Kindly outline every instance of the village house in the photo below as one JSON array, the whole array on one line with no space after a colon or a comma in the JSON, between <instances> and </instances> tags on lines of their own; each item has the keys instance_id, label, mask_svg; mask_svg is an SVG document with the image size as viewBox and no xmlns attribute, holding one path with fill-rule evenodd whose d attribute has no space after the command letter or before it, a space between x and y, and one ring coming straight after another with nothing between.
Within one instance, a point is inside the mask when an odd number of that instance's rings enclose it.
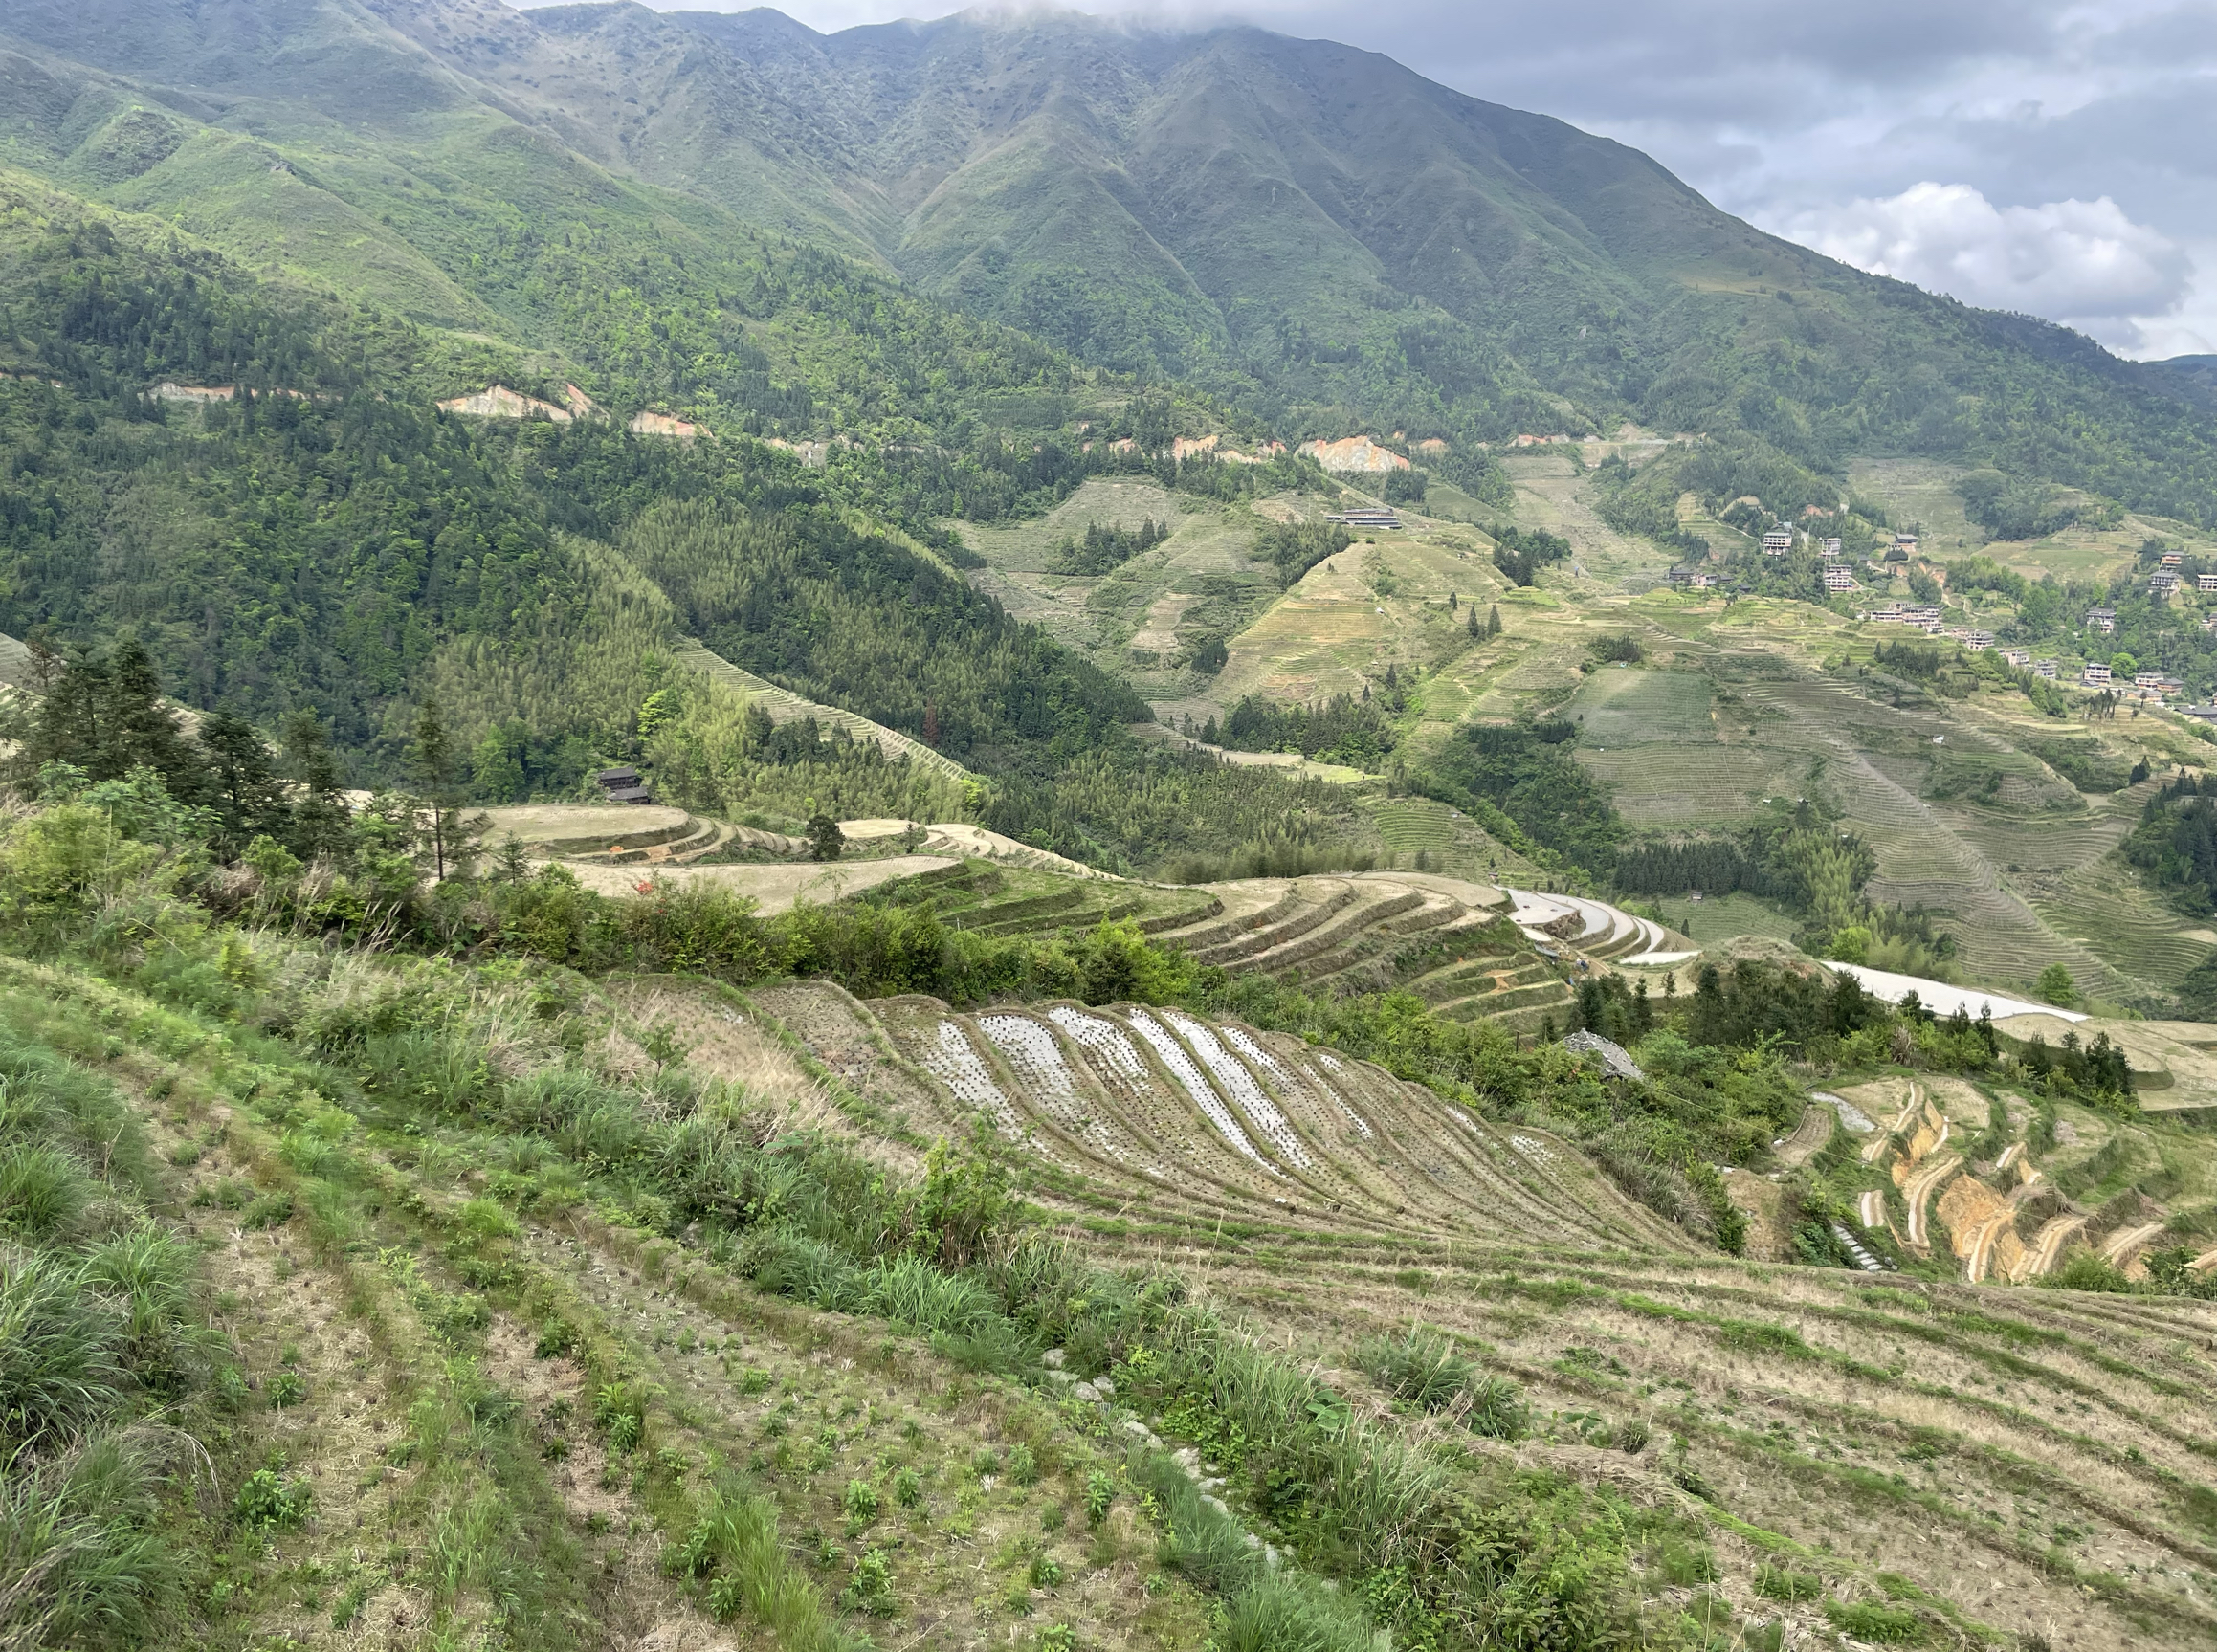
<instances>
[{"instance_id":1,"label":"village house","mask_svg":"<svg viewBox=\"0 0 2217 1652\"><path fill-rule=\"evenodd\" d=\"M2106 687L2112 683L2112 669L2106 664L2095 662L2088 662L2083 666L2082 680L2086 686Z\"/></svg>"},{"instance_id":2,"label":"village house","mask_svg":"<svg viewBox=\"0 0 2217 1652\"><path fill-rule=\"evenodd\" d=\"M2160 598L2167 599L2177 591L2181 578L2176 572L2159 571L2150 577L2149 589L2151 594Z\"/></svg>"},{"instance_id":3,"label":"village house","mask_svg":"<svg viewBox=\"0 0 2217 1652\"><path fill-rule=\"evenodd\" d=\"M2183 562L2183 553L2176 551L2166 551L2162 554L2159 560L2159 566L2167 569L2181 568Z\"/></svg>"},{"instance_id":4,"label":"village house","mask_svg":"<svg viewBox=\"0 0 2217 1652\"><path fill-rule=\"evenodd\" d=\"M2099 634L2106 635L2114 634L2116 628L2116 610L2104 607L2095 607L2088 610L2085 617L2085 625Z\"/></svg>"},{"instance_id":5,"label":"village house","mask_svg":"<svg viewBox=\"0 0 2217 1652\"><path fill-rule=\"evenodd\" d=\"M1823 569L1823 580L1825 588L1829 594L1839 594L1853 591L1860 588L1853 577L1852 569L1845 565L1831 564Z\"/></svg>"},{"instance_id":6,"label":"village house","mask_svg":"<svg viewBox=\"0 0 2217 1652\"><path fill-rule=\"evenodd\" d=\"M642 776L636 768L627 766L599 771L594 777L608 802L636 805L653 804L655 801L652 792L645 786Z\"/></svg>"},{"instance_id":7,"label":"village house","mask_svg":"<svg viewBox=\"0 0 2217 1652\"><path fill-rule=\"evenodd\" d=\"M2197 590L2204 593L2217 592L2217 573L2202 573L2196 576Z\"/></svg>"},{"instance_id":8,"label":"village house","mask_svg":"<svg viewBox=\"0 0 2217 1652\"><path fill-rule=\"evenodd\" d=\"M2029 665L2031 658L2029 650L2018 649L2006 649L2001 651L2001 656L2007 665L2015 669L2023 669Z\"/></svg>"},{"instance_id":9,"label":"village house","mask_svg":"<svg viewBox=\"0 0 2217 1652\"><path fill-rule=\"evenodd\" d=\"M1671 584L1684 588L1700 589L1714 588L1717 577L1708 569L1688 564L1680 564L1670 569L1667 578Z\"/></svg>"},{"instance_id":10,"label":"village house","mask_svg":"<svg viewBox=\"0 0 2217 1652\"><path fill-rule=\"evenodd\" d=\"M1779 557L1788 554L1793 547L1794 536L1792 529L1779 525L1767 531L1763 537L1762 547L1765 555Z\"/></svg>"},{"instance_id":11,"label":"village house","mask_svg":"<svg viewBox=\"0 0 2217 1652\"><path fill-rule=\"evenodd\" d=\"M2035 661L2032 667L2033 674L2038 678L2052 681L2058 679L2058 665L2054 659L2044 659Z\"/></svg>"}]
</instances>

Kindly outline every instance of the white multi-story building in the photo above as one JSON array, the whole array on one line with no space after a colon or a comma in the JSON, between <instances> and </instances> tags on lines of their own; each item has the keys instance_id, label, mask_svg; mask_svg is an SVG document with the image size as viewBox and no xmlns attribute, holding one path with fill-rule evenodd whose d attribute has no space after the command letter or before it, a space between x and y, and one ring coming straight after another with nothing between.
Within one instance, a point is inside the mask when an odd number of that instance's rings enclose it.
<instances>
[{"instance_id":1,"label":"white multi-story building","mask_svg":"<svg viewBox=\"0 0 2217 1652\"><path fill-rule=\"evenodd\" d=\"M1852 569L1846 565L1826 565L1823 571L1824 585L1829 594L1839 594L1852 591L1860 588L1853 577Z\"/></svg>"},{"instance_id":2,"label":"white multi-story building","mask_svg":"<svg viewBox=\"0 0 2217 1652\"><path fill-rule=\"evenodd\" d=\"M2112 672L2109 665L2096 662L2088 662L2083 666L2082 682L2088 686L2106 687L2112 683Z\"/></svg>"}]
</instances>

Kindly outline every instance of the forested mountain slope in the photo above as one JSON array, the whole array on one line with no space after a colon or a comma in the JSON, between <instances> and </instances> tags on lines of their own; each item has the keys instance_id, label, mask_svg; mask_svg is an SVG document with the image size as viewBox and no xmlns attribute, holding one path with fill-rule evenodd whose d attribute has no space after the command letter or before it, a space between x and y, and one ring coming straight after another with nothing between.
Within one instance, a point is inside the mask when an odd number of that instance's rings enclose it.
<instances>
[{"instance_id":1,"label":"forested mountain slope","mask_svg":"<svg viewBox=\"0 0 2217 1652\"><path fill-rule=\"evenodd\" d=\"M1829 472L1858 452L1921 452L2078 485L2185 520L2217 521L2217 439L2174 375L2119 362L2059 328L1979 312L1852 271L1724 215L1638 152L1550 120L1463 98L1375 55L1244 29L1154 34L1055 14L881 26L822 37L776 12L662 14L626 4L513 11L489 0L289 0L187 7L170 0L35 1L11 10L7 142L19 164L183 221L248 257L274 259L426 319L558 344L609 376L594 394L718 399L759 417L851 431L918 400L918 375L892 346L831 364L819 340L731 323L729 302L756 285L732 260L737 219L842 252L1093 362L1202 384L1294 434L1341 434L1347 424L1447 438L1474 476L1474 444L1528 430L1612 429L1626 416L1667 429L1751 432ZM760 379L814 345L816 397L803 407ZM890 286L862 314L900 303Z\"/></svg>"},{"instance_id":2,"label":"forested mountain slope","mask_svg":"<svg viewBox=\"0 0 2217 1652\"><path fill-rule=\"evenodd\" d=\"M1828 467L1854 451L1915 451L1993 461L2200 521L2217 505L2209 427L2181 408L2177 378L2116 361L2057 327L1979 312L1855 272L1722 214L1641 153L1554 121L1458 96L1375 54L1245 29L1158 34L1056 14L887 25L820 37L775 11L660 14L627 5L555 7L520 16L487 1L388 0L382 16L603 160L802 234L831 233L969 310L998 316L1091 360L1189 378L1320 434L1348 418L1467 444L1529 430L1610 429L1627 414L1669 429L1751 431Z\"/></svg>"},{"instance_id":3,"label":"forested mountain slope","mask_svg":"<svg viewBox=\"0 0 2217 1652\"><path fill-rule=\"evenodd\" d=\"M432 389L473 369L514 364L515 355L255 277L210 248L19 182L0 181L0 340L15 371L0 382L0 425L11 459L0 478L0 632L96 650L135 632L177 694L270 726L313 708L369 780L389 779L414 706L435 692L459 710L468 740L506 726L528 788L569 785L593 756L623 749L679 637L703 634L732 661L932 739L959 760L1007 765L1070 733L1096 742L1144 713L1127 691L1008 616L937 559L854 514L869 474L846 487L759 443L642 439L609 419L521 423L454 418L431 406ZM240 385L198 407L144 393L151 383Z\"/></svg>"}]
</instances>

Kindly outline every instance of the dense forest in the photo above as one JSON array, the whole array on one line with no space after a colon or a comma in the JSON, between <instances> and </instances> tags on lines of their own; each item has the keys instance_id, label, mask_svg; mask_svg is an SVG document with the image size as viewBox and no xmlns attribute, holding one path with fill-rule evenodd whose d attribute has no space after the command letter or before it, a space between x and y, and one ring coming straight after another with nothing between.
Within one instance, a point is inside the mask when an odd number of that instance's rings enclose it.
<instances>
[{"instance_id":1,"label":"dense forest","mask_svg":"<svg viewBox=\"0 0 2217 1652\"><path fill-rule=\"evenodd\" d=\"M2217 911L2217 781L2186 775L2164 784L2145 805L2139 822L2123 846L2124 857L2181 909L2199 917Z\"/></svg>"},{"instance_id":2,"label":"dense forest","mask_svg":"<svg viewBox=\"0 0 2217 1652\"><path fill-rule=\"evenodd\" d=\"M1252 695L1244 696L1230 710L1220 727L1212 717L1201 732L1201 739L1235 750L1265 752L1297 752L1306 757L1375 772L1400 741L1396 723L1408 704L1408 692L1389 664L1388 679L1375 694L1366 685L1360 697L1344 692L1309 704L1283 705Z\"/></svg>"}]
</instances>

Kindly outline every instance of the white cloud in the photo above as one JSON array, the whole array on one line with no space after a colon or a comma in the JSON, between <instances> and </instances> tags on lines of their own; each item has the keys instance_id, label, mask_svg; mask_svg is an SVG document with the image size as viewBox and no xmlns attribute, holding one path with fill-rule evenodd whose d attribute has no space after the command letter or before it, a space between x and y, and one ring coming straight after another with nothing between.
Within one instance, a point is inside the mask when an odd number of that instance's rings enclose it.
<instances>
[{"instance_id":1,"label":"white cloud","mask_svg":"<svg viewBox=\"0 0 2217 1652\"><path fill-rule=\"evenodd\" d=\"M1859 268L1955 297L1974 305L2051 317L2130 347L2139 342L2143 323L2177 314L2193 287L2193 263L2184 248L2152 228L2133 222L2107 195L2093 201L2069 199L2032 207L1996 207L1971 185L1922 182L1892 197L1856 199L1844 206L1798 213L1783 229L1792 238Z\"/></svg>"}]
</instances>

